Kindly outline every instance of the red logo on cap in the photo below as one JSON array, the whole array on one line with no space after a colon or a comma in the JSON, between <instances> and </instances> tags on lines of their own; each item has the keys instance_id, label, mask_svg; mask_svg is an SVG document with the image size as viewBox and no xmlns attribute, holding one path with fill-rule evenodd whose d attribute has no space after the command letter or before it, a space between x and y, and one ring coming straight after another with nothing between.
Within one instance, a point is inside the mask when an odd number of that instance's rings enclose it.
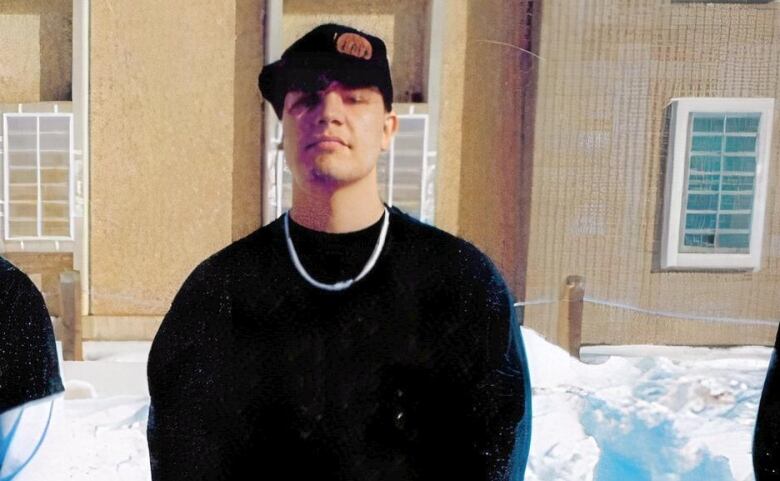
<instances>
[{"instance_id":1,"label":"red logo on cap","mask_svg":"<svg viewBox=\"0 0 780 481\"><path fill-rule=\"evenodd\" d=\"M346 33L336 37L336 47L339 52L343 54L366 59L366 60L371 59L372 53L372 46L368 39L358 34L352 33Z\"/></svg>"}]
</instances>

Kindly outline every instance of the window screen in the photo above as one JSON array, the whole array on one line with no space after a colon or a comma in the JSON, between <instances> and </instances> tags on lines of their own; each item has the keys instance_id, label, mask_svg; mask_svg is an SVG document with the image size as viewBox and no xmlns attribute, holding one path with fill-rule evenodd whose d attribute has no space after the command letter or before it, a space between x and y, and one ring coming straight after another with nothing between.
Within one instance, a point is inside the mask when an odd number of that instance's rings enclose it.
<instances>
[{"instance_id":1,"label":"window screen","mask_svg":"<svg viewBox=\"0 0 780 481\"><path fill-rule=\"evenodd\" d=\"M756 166L760 113L691 113L688 153L688 166L683 223L683 237L680 252L724 252L749 253L755 189Z\"/></svg>"}]
</instances>

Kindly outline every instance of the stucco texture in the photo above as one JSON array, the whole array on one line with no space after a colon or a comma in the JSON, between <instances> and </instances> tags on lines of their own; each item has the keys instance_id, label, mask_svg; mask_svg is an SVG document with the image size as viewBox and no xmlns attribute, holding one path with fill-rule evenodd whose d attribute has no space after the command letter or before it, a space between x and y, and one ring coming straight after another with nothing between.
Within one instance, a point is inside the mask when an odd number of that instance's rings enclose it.
<instances>
[{"instance_id":1,"label":"stucco texture","mask_svg":"<svg viewBox=\"0 0 780 481\"><path fill-rule=\"evenodd\" d=\"M659 264L666 146L664 119L667 103L674 97L780 97L780 5L690 4L636 0L602 0L583 3L566 0L545 0L542 13L538 91L534 138L534 165L526 301L553 301L526 307L526 324L553 339L565 277L572 274L585 276L585 297L668 314L656 315L586 301L583 319L583 343L747 344L772 342L777 326L771 324L684 320L686 316L775 321L780 311L780 232L779 199L773 186L780 182L780 135L774 130L762 265L760 272L662 272Z\"/></svg>"},{"instance_id":2,"label":"stucco texture","mask_svg":"<svg viewBox=\"0 0 780 481\"><path fill-rule=\"evenodd\" d=\"M91 143L90 254L91 270L90 315L163 315L186 276L202 259L259 225L260 100L255 81L261 65L262 0L243 1L181 0L163 2L145 0L130 2L93 2L91 10L91 84L90 127Z\"/></svg>"},{"instance_id":3,"label":"stucco texture","mask_svg":"<svg viewBox=\"0 0 780 481\"><path fill-rule=\"evenodd\" d=\"M530 171L529 141L525 127L529 122L527 105L533 92L533 73L536 66L531 39L535 3L527 0L507 1L473 1L468 3L468 19L466 27L465 73L463 102L458 224L458 233L485 251L496 263L516 296L522 295L524 286Z\"/></svg>"},{"instance_id":4,"label":"stucco texture","mask_svg":"<svg viewBox=\"0 0 780 481\"><path fill-rule=\"evenodd\" d=\"M456 234L459 230L458 216L459 212L461 165L464 105L468 105L464 100L467 36L468 17L467 0L455 0L445 4L444 12L440 88L439 130L437 152L435 221L437 227Z\"/></svg>"},{"instance_id":5,"label":"stucco texture","mask_svg":"<svg viewBox=\"0 0 780 481\"><path fill-rule=\"evenodd\" d=\"M72 34L72 0L0 0L0 83L0 103L17 103L70 100L71 96Z\"/></svg>"}]
</instances>

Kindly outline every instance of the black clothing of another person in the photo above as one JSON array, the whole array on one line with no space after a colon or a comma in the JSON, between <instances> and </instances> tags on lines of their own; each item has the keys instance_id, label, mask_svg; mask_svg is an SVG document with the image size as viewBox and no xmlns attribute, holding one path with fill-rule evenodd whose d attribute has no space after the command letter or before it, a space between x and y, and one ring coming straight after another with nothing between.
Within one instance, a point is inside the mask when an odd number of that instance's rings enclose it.
<instances>
[{"instance_id":1,"label":"black clothing of another person","mask_svg":"<svg viewBox=\"0 0 780 481\"><path fill-rule=\"evenodd\" d=\"M51 320L41 294L29 278L4 258L0 257L0 414L31 401L64 391L59 372L56 347Z\"/></svg>"},{"instance_id":2,"label":"black clothing of another person","mask_svg":"<svg viewBox=\"0 0 780 481\"><path fill-rule=\"evenodd\" d=\"M778 331L770 361L759 406L753 441L753 462L756 481L780 480L780 371L777 366L777 358L780 347L780 331Z\"/></svg>"},{"instance_id":3,"label":"black clothing of another person","mask_svg":"<svg viewBox=\"0 0 780 481\"><path fill-rule=\"evenodd\" d=\"M523 479L530 437L530 386L521 333L508 290L490 260L471 244L418 221L392 207L385 246L371 273L344 291L330 292L310 286L295 269L288 253L281 218L207 259L191 274L178 293L154 341L149 358L148 371L151 402L148 436L154 481L246 479L248 472L258 479L396 481L456 479L485 480ZM366 229L341 235L318 232L290 222L290 234L303 266L315 280L329 283L357 276L372 252L381 228L381 220Z\"/></svg>"}]
</instances>

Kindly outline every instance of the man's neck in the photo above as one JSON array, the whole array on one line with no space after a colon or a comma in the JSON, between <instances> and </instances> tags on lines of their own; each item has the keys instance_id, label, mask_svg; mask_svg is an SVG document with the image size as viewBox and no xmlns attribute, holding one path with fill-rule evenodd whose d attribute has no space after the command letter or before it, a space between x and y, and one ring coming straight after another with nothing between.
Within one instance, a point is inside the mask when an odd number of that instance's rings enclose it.
<instances>
[{"instance_id":1,"label":"man's neck","mask_svg":"<svg viewBox=\"0 0 780 481\"><path fill-rule=\"evenodd\" d=\"M319 188L301 189L294 185L293 190L293 204L290 214L293 221L309 229L331 233L340 233L351 232L363 229L372 225L380 219L384 211L384 206L380 198L375 181L371 183L361 183L335 188Z\"/></svg>"}]
</instances>

